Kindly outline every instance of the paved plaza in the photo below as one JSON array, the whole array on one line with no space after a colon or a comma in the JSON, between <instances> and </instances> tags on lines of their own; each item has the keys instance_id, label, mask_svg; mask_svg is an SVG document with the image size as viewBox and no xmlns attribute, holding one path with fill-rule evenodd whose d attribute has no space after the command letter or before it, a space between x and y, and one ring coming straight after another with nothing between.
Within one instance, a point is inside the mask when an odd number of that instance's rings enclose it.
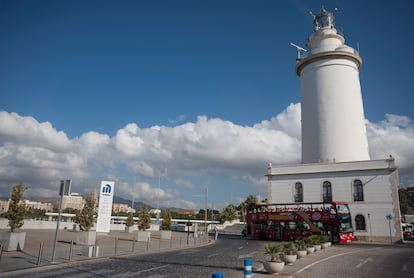
<instances>
[{"instance_id":1,"label":"paved plaza","mask_svg":"<svg viewBox=\"0 0 414 278\"><path fill-rule=\"evenodd\" d=\"M78 231L64 230L59 230L56 244L54 260L52 261L53 248L56 230L20 230L26 232L26 237L23 251L2 251L0 261L0 277L7 277L10 272L55 264L71 263L82 260L95 260L109 257L144 253L147 252L156 252L187 248L208 244L211 241L204 236L194 237L192 233L188 234L185 232L172 232L172 239L161 239L160 232L151 232L151 238L148 242L136 241L137 231L131 233L127 233L123 231L112 231L107 234L98 234L96 242L96 251L90 256L84 246L80 246L75 243ZM0 232L8 232L5 230L0 230Z\"/></svg>"}]
</instances>

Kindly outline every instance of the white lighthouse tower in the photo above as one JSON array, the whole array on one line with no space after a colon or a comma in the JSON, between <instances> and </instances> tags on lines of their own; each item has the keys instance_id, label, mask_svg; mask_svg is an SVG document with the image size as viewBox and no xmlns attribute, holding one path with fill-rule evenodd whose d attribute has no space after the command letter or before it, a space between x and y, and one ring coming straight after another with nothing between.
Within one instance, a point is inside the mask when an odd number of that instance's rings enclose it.
<instances>
[{"instance_id":1,"label":"white lighthouse tower","mask_svg":"<svg viewBox=\"0 0 414 278\"><path fill-rule=\"evenodd\" d=\"M298 60L296 67L296 73L300 77L301 89L302 137L302 163L362 161L370 159L367 140L359 75L359 69L362 63L362 59L354 49L344 44L345 38L337 32L333 14L322 8L314 18L314 32L307 43L310 53L307 57Z\"/></svg>"},{"instance_id":2,"label":"white lighthouse tower","mask_svg":"<svg viewBox=\"0 0 414 278\"><path fill-rule=\"evenodd\" d=\"M305 207L307 203L340 201L348 204L352 223L348 228L354 231L355 238L360 241L397 242L402 240L400 207L398 196L399 176L394 157L372 160L369 156L359 76L359 70L362 60L354 49L344 44L344 37L336 32L333 14L323 9L314 18L314 32L307 44L310 51L309 56L300 55L305 49L293 44L298 50L296 73L300 76L301 90L302 128L302 164L281 165L269 163L267 167L268 189L268 202L276 204L292 204Z\"/></svg>"}]
</instances>

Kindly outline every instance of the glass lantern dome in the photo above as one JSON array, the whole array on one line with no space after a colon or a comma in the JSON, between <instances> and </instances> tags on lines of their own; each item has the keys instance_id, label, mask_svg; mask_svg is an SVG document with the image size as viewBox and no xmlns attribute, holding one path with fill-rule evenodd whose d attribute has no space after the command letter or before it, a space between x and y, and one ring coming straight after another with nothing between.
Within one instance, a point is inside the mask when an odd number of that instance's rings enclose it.
<instances>
[{"instance_id":1,"label":"glass lantern dome","mask_svg":"<svg viewBox=\"0 0 414 278\"><path fill-rule=\"evenodd\" d=\"M320 29L329 28L334 28L335 26L335 20L333 14L322 8L319 13L315 16L314 17L314 27L315 31Z\"/></svg>"}]
</instances>

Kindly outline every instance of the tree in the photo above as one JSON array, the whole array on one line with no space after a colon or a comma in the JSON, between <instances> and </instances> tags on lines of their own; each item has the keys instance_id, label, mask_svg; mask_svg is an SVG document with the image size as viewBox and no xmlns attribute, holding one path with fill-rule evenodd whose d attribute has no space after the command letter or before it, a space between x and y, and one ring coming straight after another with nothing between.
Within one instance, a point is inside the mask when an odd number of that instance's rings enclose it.
<instances>
[{"instance_id":1,"label":"tree","mask_svg":"<svg viewBox=\"0 0 414 278\"><path fill-rule=\"evenodd\" d=\"M151 219L150 215L148 211L148 208L146 204L143 204L139 213L138 229L146 231L145 230L150 228L150 223Z\"/></svg>"},{"instance_id":2,"label":"tree","mask_svg":"<svg viewBox=\"0 0 414 278\"><path fill-rule=\"evenodd\" d=\"M125 222L126 227L130 227L134 225L135 223L133 217L134 217L132 212L129 212L127 216L127 218Z\"/></svg>"},{"instance_id":3,"label":"tree","mask_svg":"<svg viewBox=\"0 0 414 278\"><path fill-rule=\"evenodd\" d=\"M28 211L26 205L23 203L24 193L27 189L26 185L25 187L20 181L19 183L18 183L12 188L12 192L10 200L9 208L7 216L9 221L8 226L10 226L10 231L13 232L17 229L21 228L23 226L24 222L24 218Z\"/></svg>"},{"instance_id":4,"label":"tree","mask_svg":"<svg viewBox=\"0 0 414 278\"><path fill-rule=\"evenodd\" d=\"M162 230L171 230L171 213L169 209L166 209L162 214L162 219L163 217L162 224Z\"/></svg>"},{"instance_id":5,"label":"tree","mask_svg":"<svg viewBox=\"0 0 414 278\"><path fill-rule=\"evenodd\" d=\"M43 219L45 217L46 211L47 210L41 209L28 208L27 217L29 219Z\"/></svg>"},{"instance_id":6,"label":"tree","mask_svg":"<svg viewBox=\"0 0 414 278\"><path fill-rule=\"evenodd\" d=\"M95 200L92 195L91 195L86 198L86 202L82 210L77 212L73 220L75 224L76 223L79 224L80 230L85 231L89 231L94 225L94 218L96 214L95 209L96 203L95 205Z\"/></svg>"},{"instance_id":7,"label":"tree","mask_svg":"<svg viewBox=\"0 0 414 278\"><path fill-rule=\"evenodd\" d=\"M257 198L254 196L250 194L246 199L245 201L241 203L238 207L238 209L241 213L241 221L245 221L246 210L247 210L250 205L255 203L257 202Z\"/></svg>"},{"instance_id":8,"label":"tree","mask_svg":"<svg viewBox=\"0 0 414 278\"><path fill-rule=\"evenodd\" d=\"M401 214L409 214L409 212L413 211L414 207L414 200L412 196L409 192L413 190L413 188L401 188L398 190L400 203L400 208Z\"/></svg>"},{"instance_id":9,"label":"tree","mask_svg":"<svg viewBox=\"0 0 414 278\"><path fill-rule=\"evenodd\" d=\"M229 204L223 211L221 215L221 222L230 221L236 219L236 214L235 216L236 209L234 205L233 204Z\"/></svg>"}]
</instances>

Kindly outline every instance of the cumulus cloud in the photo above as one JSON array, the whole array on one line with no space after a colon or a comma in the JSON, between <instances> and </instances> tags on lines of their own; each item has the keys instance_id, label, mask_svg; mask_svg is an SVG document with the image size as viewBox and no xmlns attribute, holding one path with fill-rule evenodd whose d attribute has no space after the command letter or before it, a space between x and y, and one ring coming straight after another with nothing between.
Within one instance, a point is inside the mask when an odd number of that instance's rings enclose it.
<instances>
[{"instance_id":1,"label":"cumulus cloud","mask_svg":"<svg viewBox=\"0 0 414 278\"><path fill-rule=\"evenodd\" d=\"M15 113L8 113L4 111L0 111L0 121L1 125L0 132L0 137L2 142L11 142L28 146L33 146L41 148L46 148L58 152L63 152L70 151L73 146L71 141L69 140L64 132L55 130L49 122L40 123L31 117L23 117Z\"/></svg>"},{"instance_id":2,"label":"cumulus cloud","mask_svg":"<svg viewBox=\"0 0 414 278\"><path fill-rule=\"evenodd\" d=\"M196 204L204 201L190 197L195 192L203 192L203 184L222 179L219 185L214 185L216 189L224 192L224 187L234 193L234 199L245 199L247 195L241 194L240 186L244 186L249 194L266 196L266 182L264 177L267 163L271 161L274 165L300 162L300 104L290 104L284 111L269 120L265 120L252 126L241 126L222 119L199 116L195 122L188 122L173 127L155 126L148 128L141 128L135 123L130 123L120 129L112 136L91 131L70 140L63 131L58 131L48 122L41 123L31 117L26 117L4 111L0 111L0 197L5 198L9 196L11 186L20 180L32 189L26 193L35 196L56 196L59 180L69 178L73 180L81 194L89 194L103 179L116 181L116 195L154 205L159 201L162 206L196 208ZM372 159L380 159L392 154L400 167L402 181L413 184L414 152L414 127L410 118L404 116L386 115L384 120L377 123L367 122L367 131ZM147 180L162 176L167 185L160 187Z\"/></svg>"},{"instance_id":3,"label":"cumulus cloud","mask_svg":"<svg viewBox=\"0 0 414 278\"><path fill-rule=\"evenodd\" d=\"M386 114L384 120L377 123L367 122L367 132L370 149L371 159L379 159L387 157L391 155L396 159L396 163L400 169L400 174L401 182L408 185L414 184L414 126L412 120L405 116Z\"/></svg>"},{"instance_id":4,"label":"cumulus cloud","mask_svg":"<svg viewBox=\"0 0 414 278\"><path fill-rule=\"evenodd\" d=\"M9 197L11 186L20 181L24 181L28 186L36 188L35 192L46 192L52 190L56 191L59 180L69 175L78 179L84 179L88 177L88 173L82 170L86 160L82 153L77 152L76 148L73 142L67 138L64 132L58 131L48 122L40 123L31 117L23 117L14 113L9 113L2 111L0 114L0 186L0 196L5 197Z\"/></svg>"},{"instance_id":5,"label":"cumulus cloud","mask_svg":"<svg viewBox=\"0 0 414 278\"><path fill-rule=\"evenodd\" d=\"M291 103L283 112L274 117L270 120L265 120L258 124L254 125L254 128L261 128L277 130L286 133L286 134L299 140L301 140L301 104L297 103L295 104Z\"/></svg>"}]
</instances>

